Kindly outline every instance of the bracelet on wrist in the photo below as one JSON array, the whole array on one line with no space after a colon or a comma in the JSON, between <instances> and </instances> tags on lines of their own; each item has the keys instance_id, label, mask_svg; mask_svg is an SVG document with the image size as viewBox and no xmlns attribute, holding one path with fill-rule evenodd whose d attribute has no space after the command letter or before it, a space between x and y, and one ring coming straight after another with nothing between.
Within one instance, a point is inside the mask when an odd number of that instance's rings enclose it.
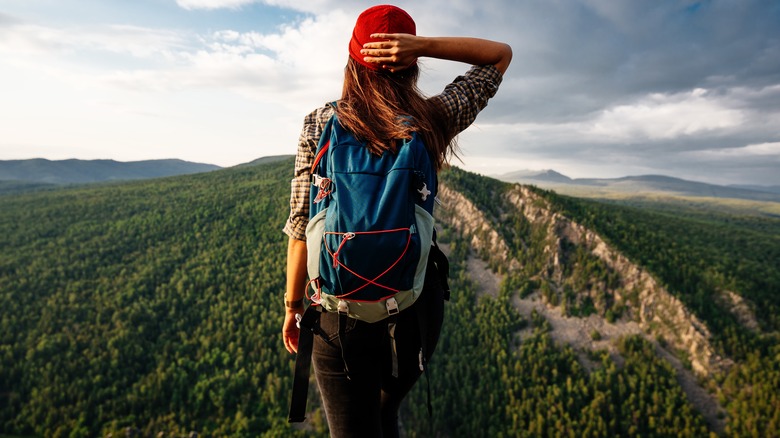
<instances>
[{"instance_id":1,"label":"bracelet on wrist","mask_svg":"<svg viewBox=\"0 0 780 438\"><path fill-rule=\"evenodd\" d=\"M285 307L288 308L299 308L303 306L303 300L302 298L297 300L291 301L285 300Z\"/></svg>"}]
</instances>

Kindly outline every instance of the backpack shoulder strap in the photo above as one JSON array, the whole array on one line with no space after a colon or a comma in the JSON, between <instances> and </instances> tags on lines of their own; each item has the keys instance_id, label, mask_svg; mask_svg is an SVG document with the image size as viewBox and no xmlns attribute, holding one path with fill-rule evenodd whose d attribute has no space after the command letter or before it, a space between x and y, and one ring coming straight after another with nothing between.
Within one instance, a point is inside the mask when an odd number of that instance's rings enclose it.
<instances>
[{"instance_id":1,"label":"backpack shoulder strap","mask_svg":"<svg viewBox=\"0 0 780 438\"><path fill-rule=\"evenodd\" d=\"M337 123L337 117L334 111L334 113L325 125L322 132L316 155L311 168L311 173L314 174L318 165L323 157L327 152L330 146L330 138L334 123ZM334 109L337 107L337 100L329 103Z\"/></svg>"},{"instance_id":2,"label":"backpack shoulder strap","mask_svg":"<svg viewBox=\"0 0 780 438\"><path fill-rule=\"evenodd\" d=\"M322 158L327 152L329 148L330 144L330 140L328 139L326 143L324 144L322 148L320 148L316 156L311 168L311 173L314 174Z\"/></svg>"}]
</instances>

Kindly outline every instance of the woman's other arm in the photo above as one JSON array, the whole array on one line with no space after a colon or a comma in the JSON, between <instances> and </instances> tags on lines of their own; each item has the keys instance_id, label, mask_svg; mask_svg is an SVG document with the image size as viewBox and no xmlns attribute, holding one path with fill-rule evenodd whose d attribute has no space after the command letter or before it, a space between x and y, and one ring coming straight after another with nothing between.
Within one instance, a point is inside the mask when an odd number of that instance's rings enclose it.
<instances>
[{"instance_id":1,"label":"woman's other arm","mask_svg":"<svg viewBox=\"0 0 780 438\"><path fill-rule=\"evenodd\" d=\"M285 318L282 331L284 345L288 352L293 353L297 352L299 331L295 315L302 314L304 310L303 301L303 297L306 286L306 265L307 249L306 242L298 239L288 238L288 245L287 270L287 281L285 297Z\"/></svg>"}]
</instances>

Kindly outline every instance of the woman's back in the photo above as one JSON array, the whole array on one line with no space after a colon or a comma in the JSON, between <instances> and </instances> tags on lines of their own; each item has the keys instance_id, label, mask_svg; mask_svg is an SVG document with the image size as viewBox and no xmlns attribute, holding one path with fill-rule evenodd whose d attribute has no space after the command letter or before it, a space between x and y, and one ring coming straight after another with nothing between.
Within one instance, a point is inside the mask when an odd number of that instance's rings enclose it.
<instances>
[{"instance_id":1,"label":"woman's back","mask_svg":"<svg viewBox=\"0 0 780 438\"><path fill-rule=\"evenodd\" d=\"M340 310L309 306L304 315L303 329L297 328L296 319L304 312L303 297L310 284L307 280L307 255L310 248L320 248L322 241L306 242L311 207L312 171L318 146L329 131L326 127L335 114L340 125L376 156L395 149L399 140L421 136L436 173L454 150L453 138L472 123L496 92L512 56L510 47L499 42L463 37L417 37L414 21L404 10L391 6L377 6L364 11L358 18L349 47L349 56L341 98L336 105L324 105L306 116L299 141L294 176L291 185L290 215L284 230L289 237L285 301L287 309L282 332L286 348L292 353L298 350L298 338L313 340L312 360L332 436L398 436L397 414L400 403L419 377L437 342L442 320L444 291L435 273L442 265L427 257L423 289L407 309L395 315L388 306L388 316L375 322L354 319ZM427 99L417 87L419 57L430 57L472 64L472 68L445 87L441 93ZM419 195L433 206L427 192L435 180L418 190ZM370 265L374 257L369 250L362 258ZM353 234L345 231L340 248ZM334 294L346 294L334 285ZM320 185L318 189L328 193L329 187ZM354 194L357 200L362 193L357 189Z\"/></svg>"}]
</instances>

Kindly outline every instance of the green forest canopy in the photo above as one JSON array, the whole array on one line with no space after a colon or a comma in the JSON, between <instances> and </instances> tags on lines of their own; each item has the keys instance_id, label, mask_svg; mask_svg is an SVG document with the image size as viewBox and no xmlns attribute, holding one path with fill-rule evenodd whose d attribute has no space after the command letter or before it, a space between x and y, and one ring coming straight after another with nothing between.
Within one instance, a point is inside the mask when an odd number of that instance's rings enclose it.
<instances>
[{"instance_id":1,"label":"green forest canopy","mask_svg":"<svg viewBox=\"0 0 780 438\"><path fill-rule=\"evenodd\" d=\"M132 428L149 435L199 433L205 435L256 436L324 436L328 432L316 400L304 430L291 428L285 421L293 363L280 342L286 237L280 232L287 214L292 160L202 174L119 184L96 185L0 197L0 433L54 436L96 436ZM423 383L416 388L404 409L403 425L409 436L426 436L429 428L457 436L519 436L706 435L708 427L686 400L668 364L655 356L651 345L639 338L625 338L618 347L626 362L620 368L605 354L593 353L601 366L593 372L584 371L571 348L553 345L544 318L525 321L511 308L511 289L494 298L477 299L463 264L470 251L465 240L448 232L452 251L453 300L448 305L443 336L430 370L435 417L426 418ZM706 267L701 282L739 287L740 294L770 308L778 305L777 256L778 220L716 217L709 221L560 197L542 191L563 212L601 232L612 243L649 268L717 328L724 351L732 352L739 362L721 381L729 418L728 435L776 435L780 426L776 390L780 358L776 337L747 333L718 310L699 305L698 289L676 288L672 266L694 260ZM441 177L490 212L490 191L512 187L455 169ZM777 331L776 312L758 313L766 332ZM520 343L513 333L530 323L534 335ZM664 251L641 249L653 237ZM739 349L731 338L749 340ZM754 255L738 248L748 244Z\"/></svg>"}]
</instances>

